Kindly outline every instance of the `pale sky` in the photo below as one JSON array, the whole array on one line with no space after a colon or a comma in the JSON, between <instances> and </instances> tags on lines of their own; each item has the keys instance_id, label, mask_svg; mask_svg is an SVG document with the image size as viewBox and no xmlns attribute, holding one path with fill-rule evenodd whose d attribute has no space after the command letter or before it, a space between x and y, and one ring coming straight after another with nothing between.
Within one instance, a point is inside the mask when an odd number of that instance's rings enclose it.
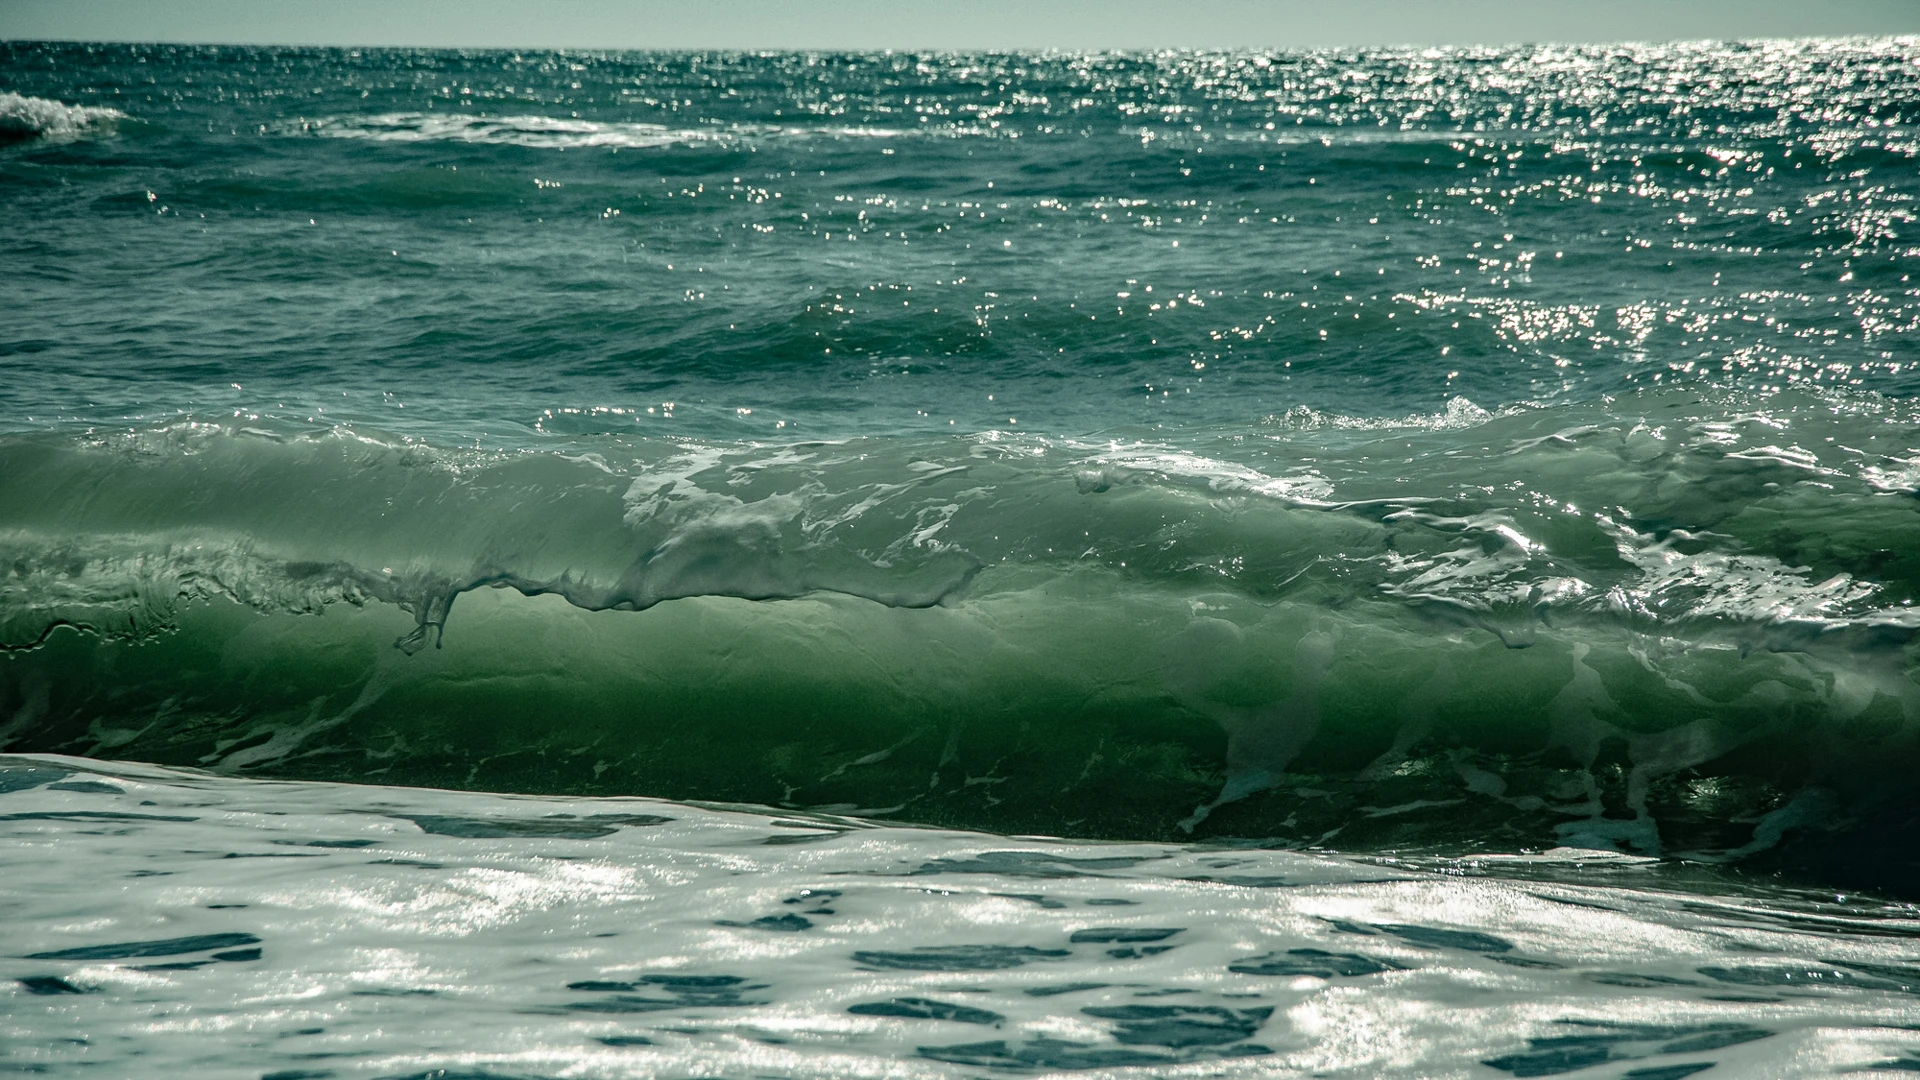
<instances>
[{"instance_id":1,"label":"pale sky","mask_svg":"<svg viewBox=\"0 0 1920 1080\"><path fill-rule=\"evenodd\" d=\"M1920 34L1920 0L1186 0L679 0L550 0L171 0L0 0L0 39L533 48L668 49L1134 49L1164 47L1264 48L1339 45L1656 41L1710 38Z\"/></svg>"}]
</instances>

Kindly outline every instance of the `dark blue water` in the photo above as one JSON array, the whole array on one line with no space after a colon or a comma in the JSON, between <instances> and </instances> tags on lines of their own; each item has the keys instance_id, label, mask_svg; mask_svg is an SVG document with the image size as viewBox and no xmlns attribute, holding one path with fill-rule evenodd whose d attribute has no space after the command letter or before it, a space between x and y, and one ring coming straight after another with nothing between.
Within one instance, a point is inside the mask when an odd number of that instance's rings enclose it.
<instances>
[{"instance_id":1,"label":"dark blue water","mask_svg":"<svg viewBox=\"0 0 1920 1080\"><path fill-rule=\"evenodd\" d=\"M1441 852L1593 847L1842 884L1914 888L1920 721L1913 600L1920 587L1920 288L1913 283L1920 44L1904 39L1621 47L1126 55L583 54L0 45L0 734L6 748L198 765L228 772L540 792L726 799L1008 831Z\"/></svg>"}]
</instances>

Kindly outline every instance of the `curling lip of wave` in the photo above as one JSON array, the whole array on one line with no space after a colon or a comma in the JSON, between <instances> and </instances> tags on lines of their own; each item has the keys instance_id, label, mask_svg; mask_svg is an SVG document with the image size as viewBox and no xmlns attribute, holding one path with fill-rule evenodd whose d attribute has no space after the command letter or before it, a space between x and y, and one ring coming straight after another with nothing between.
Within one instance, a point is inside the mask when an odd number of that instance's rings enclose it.
<instances>
[{"instance_id":1,"label":"curling lip of wave","mask_svg":"<svg viewBox=\"0 0 1920 1080\"><path fill-rule=\"evenodd\" d=\"M585 610L636 610L698 595L768 601L830 591L907 609L952 604L991 568L996 591L1047 565L1055 575L1100 567L1143 588L1187 582L1261 597L1349 590L1491 632L1512 648L1531 644L1542 630L1631 626L1750 647L1798 649L1837 632L1857 645L1909 638L1920 617L1865 566L1814 571L1794 551L1768 551L1765 535L1720 536L1762 479L1808 474L1882 496L1851 504L1875 531L1899 528L1895 458L1851 465L1857 476L1769 447L1738 449L1717 423L1706 446L1689 444L1646 473L1605 447L1583 451L1607 476L1561 493L1582 503L1641 505L1673 475L1711 479L1728 494L1646 513L1688 515L1689 527L1664 530L1606 510L1556 522L1518 507L1458 498L1445 474L1403 494L1369 484L1345 453L1238 462L1167 444L980 438L880 448L798 444L777 449L688 445L627 471L593 454L465 460L343 432L284 440L265 431L195 424L140 432L89 449L31 437L6 446L15 474L0 493L26 509L0 537L11 573L0 577L0 635L9 650L35 647L57 624L135 638L171 625L181 605L222 596L265 611L315 611L336 602L393 604L419 624L401 643L408 652L437 638L458 595L487 586L560 597ZM1506 443L1539 469L1608 437L1592 425L1555 428L1569 419L1539 412L1494 416L1459 399L1429 430L1450 431L1463 417L1510 426L1480 437ZM270 475L324 496L278 512ZM404 489L412 509L395 515L368 508ZM194 493L185 505L149 497L161 487ZM111 489L117 499L73 501L72 491Z\"/></svg>"}]
</instances>

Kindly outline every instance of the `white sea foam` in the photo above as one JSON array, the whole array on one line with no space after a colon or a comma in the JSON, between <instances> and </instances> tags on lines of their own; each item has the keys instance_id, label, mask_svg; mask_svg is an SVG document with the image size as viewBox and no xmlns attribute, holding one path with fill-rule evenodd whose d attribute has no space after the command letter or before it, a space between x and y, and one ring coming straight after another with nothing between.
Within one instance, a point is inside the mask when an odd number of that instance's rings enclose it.
<instances>
[{"instance_id":1,"label":"white sea foam","mask_svg":"<svg viewBox=\"0 0 1920 1080\"><path fill-rule=\"evenodd\" d=\"M1363 431L1389 431L1398 429L1455 430L1478 426L1497 416L1515 415L1522 410L1510 407L1496 413L1483 408L1464 396L1449 397L1443 412L1431 414L1414 414L1403 417L1360 417L1320 411L1303 405L1293 407L1284 414L1264 418L1262 423L1301 430L1336 429Z\"/></svg>"},{"instance_id":2,"label":"white sea foam","mask_svg":"<svg viewBox=\"0 0 1920 1080\"><path fill-rule=\"evenodd\" d=\"M37 137L72 137L103 123L124 118L126 114L111 108L91 106L70 105L56 100L26 96L11 92L0 92L0 141L15 140Z\"/></svg>"},{"instance_id":3,"label":"white sea foam","mask_svg":"<svg viewBox=\"0 0 1920 1080\"><path fill-rule=\"evenodd\" d=\"M399 112L306 120L286 130L329 137L388 142L447 142L518 146L549 149L596 148L643 149L736 143L745 140L784 138L885 138L905 135L899 130L859 126L816 127L739 124L703 127L671 127L655 123L602 121L534 115L483 116L461 113Z\"/></svg>"},{"instance_id":4,"label":"white sea foam","mask_svg":"<svg viewBox=\"0 0 1920 1080\"><path fill-rule=\"evenodd\" d=\"M533 115L484 117L462 114L409 112L323 119L304 123L301 128L322 136L389 142L456 142L523 146L541 148L607 147L630 148L653 148L711 142L722 136L717 130L675 129L652 123L611 123Z\"/></svg>"},{"instance_id":5,"label":"white sea foam","mask_svg":"<svg viewBox=\"0 0 1920 1080\"><path fill-rule=\"evenodd\" d=\"M1306 470L1291 475L1273 476L1252 468L1161 445L1113 445L1089 457L1075 475L1082 492L1097 492L1136 476L1150 477L1157 482L1176 487L1199 487L1213 492L1257 495L1291 503L1314 504L1333 497L1334 485Z\"/></svg>"}]
</instances>

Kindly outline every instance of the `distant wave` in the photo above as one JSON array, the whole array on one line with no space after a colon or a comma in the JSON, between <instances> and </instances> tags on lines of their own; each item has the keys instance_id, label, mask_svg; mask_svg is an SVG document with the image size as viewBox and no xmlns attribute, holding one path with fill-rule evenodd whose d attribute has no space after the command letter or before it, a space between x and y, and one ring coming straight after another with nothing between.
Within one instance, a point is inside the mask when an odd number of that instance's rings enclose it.
<instances>
[{"instance_id":1,"label":"distant wave","mask_svg":"<svg viewBox=\"0 0 1920 1080\"><path fill-rule=\"evenodd\" d=\"M327 118L303 122L300 131L323 136L389 142L453 142L545 148L601 147L647 149L680 146L725 144L743 139L777 137L899 137L906 133L892 129L850 126L816 128L751 125L681 128L642 122L615 122L533 115L501 116L409 112Z\"/></svg>"},{"instance_id":2,"label":"distant wave","mask_svg":"<svg viewBox=\"0 0 1920 1080\"><path fill-rule=\"evenodd\" d=\"M125 118L125 114L112 108L72 105L55 100L25 96L10 92L0 92L0 142L14 142L40 137L72 137L103 123Z\"/></svg>"},{"instance_id":3,"label":"distant wave","mask_svg":"<svg viewBox=\"0 0 1920 1080\"><path fill-rule=\"evenodd\" d=\"M467 115L422 113L395 113L369 116L332 118L309 122L305 129L324 136L391 142L456 142L513 145L544 148L598 147L649 148L714 141L719 131L678 130L650 123L612 123L534 116L480 117Z\"/></svg>"}]
</instances>

